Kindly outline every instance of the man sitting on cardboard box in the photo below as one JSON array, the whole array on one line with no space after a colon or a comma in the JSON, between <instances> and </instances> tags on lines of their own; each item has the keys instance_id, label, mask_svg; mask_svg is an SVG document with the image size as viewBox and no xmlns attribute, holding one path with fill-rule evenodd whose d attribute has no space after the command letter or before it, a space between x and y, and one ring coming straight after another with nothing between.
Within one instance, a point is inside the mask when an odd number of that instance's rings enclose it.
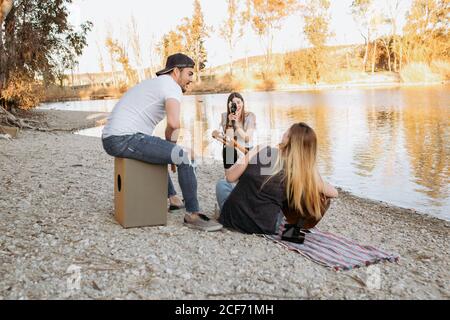
<instances>
[{"instance_id":1,"label":"man sitting on cardboard box","mask_svg":"<svg viewBox=\"0 0 450 320\"><path fill-rule=\"evenodd\" d=\"M216 231L221 229L222 225L200 212L197 196L197 181L193 167L191 163L190 154L176 144L178 137L177 131L180 127L180 106L182 95L192 81L195 63L191 58L181 53L168 56L165 69L156 73L157 77L143 81L126 92L115 106L103 130L102 137L103 147L108 154L115 157L130 158L152 164L166 164L177 165L178 171L178 179L185 203L186 214L184 218L184 224L189 227L207 231ZM182 202L177 196L172 182L169 175L168 192L171 208L182 207ZM153 135L154 128L167 115L167 125L165 133L166 141Z\"/></svg>"}]
</instances>

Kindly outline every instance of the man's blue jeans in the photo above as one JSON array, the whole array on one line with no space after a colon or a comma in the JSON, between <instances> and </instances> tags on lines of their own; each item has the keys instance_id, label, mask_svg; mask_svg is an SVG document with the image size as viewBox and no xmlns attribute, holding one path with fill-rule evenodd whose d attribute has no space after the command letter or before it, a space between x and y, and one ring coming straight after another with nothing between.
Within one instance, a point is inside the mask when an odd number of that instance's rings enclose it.
<instances>
[{"instance_id":1,"label":"man's blue jeans","mask_svg":"<svg viewBox=\"0 0 450 320\"><path fill-rule=\"evenodd\" d=\"M200 212L197 196L197 181L194 168L191 163L188 153L184 151L181 147L175 144L157 137L151 136L141 133L137 133L132 135L118 136L112 136L102 139L104 149L106 153L114 157L127 158L133 159L152 164L173 164L177 165L178 171L178 179L185 202L187 212ZM168 197L177 195L169 175L168 180Z\"/></svg>"}]
</instances>

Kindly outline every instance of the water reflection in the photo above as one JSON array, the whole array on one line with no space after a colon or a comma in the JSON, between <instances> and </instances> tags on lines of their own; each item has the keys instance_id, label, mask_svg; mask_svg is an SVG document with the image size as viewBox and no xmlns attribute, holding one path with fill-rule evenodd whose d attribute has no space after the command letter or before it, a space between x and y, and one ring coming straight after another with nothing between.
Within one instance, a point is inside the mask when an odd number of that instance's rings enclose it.
<instances>
[{"instance_id":1,"label":"water reflection","mask_svg":"<svg viewBox=\"0 0 450 320\"><path fill-rule=\"evenodd\" d=\"M360 134L363 138L358 141L353 157L353 164L357 170L356 174L366 177L372 177L379 161L383 159L388 175L391 176L396 158L399 135L398 124L399 126L400 112L393 107L387 107L381 106L377 108L373 106L365 110L366 123L366 128L362 129L361 132L354 134ZM371 105L370 100L368 105Z\"/></svg>"},{"instance_id":2,"label":"water reflection","mask_svg":"<svg viewBox=\"0 0 450 320\"><path fill-rule=\"evenodd\" d=\"M423 94L422 90L416 91L410 90L404 97L406 103L403 113L404 132L406 144L406 149L410 160L411 168L413 172L412 177L413 181L423 187L416 190L421 192L433 199L438 199L449 197L448 180L450 175L449 170L449 160L450 148L448 143L449 139L449 98L439 90L433 90L432 94ZM439 206L439 201L434 203Z\"/></svg>"},{"instance_id":3,"label":"water reflection","mask_svg":"<svg viewBox=\"0 0 450 320\"><path fill-rule=\"evenodd\" d=\"M274 146L279 142L284 131L295 122L303 121L315 128L319 141L319 165L322 174L333 183L361 196L381 200L435 215L450 220L449 161L450 154L449 139L450 99L448 94L450 86L427 87L429 88L361 89L350 89L289 93L273 92L245 93L246 110L256 113L257 129L255 133L255 143L271 142ZM192 146L193 140L196 153L206 159L221 160L221 145L211 138L211 132L219 127L222 112L226 112L226 101L228 94L197 96L185 96L182 105L182 144ZM91 102L71 103L76 110L80 110L80 104L90 104L89 111L110 111L115 102ZM160 137L164 135L165 122L156 127ZM61 109L67 109L67 104L63 104ZM102 108L93 110L94 105Z\"/></svg>"}]
</instances>

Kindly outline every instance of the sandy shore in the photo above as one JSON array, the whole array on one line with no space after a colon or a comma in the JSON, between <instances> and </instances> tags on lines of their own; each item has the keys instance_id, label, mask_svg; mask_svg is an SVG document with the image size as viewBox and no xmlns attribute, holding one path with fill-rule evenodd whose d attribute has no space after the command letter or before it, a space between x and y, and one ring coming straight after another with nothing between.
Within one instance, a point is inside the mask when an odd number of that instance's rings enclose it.
<instances>
[{"instance_id":1,"label":"sandy shore","mask_svg":"<svg viewBox=\"0 0 450 320\"><path fill-rule=\"evenodd\" d=\"M401 255L399 262L378 264L381 277L381 289L366 287L367 268L338 272L331 271L258 236L241 234L227 230L214 233L194 231L182 226L182 214L169 214L167 226L124 230L113 218L113 159L102 150L100 139L61 132L48 133L24 131L14 141L0 140L0 299L253 299L450 299L449 239L450 223L412 211L356 197L342 191L318 228L354 239L360 243L373 245ZM199 200L206 214L213 214L215 200L214 185L223 173L220 163L199 167ZM103 116L96 113L44 111L51 127L71 129L87 127ZM77 271L81 276L79 286L69 284Z\"/></svg>"}]
</instances>

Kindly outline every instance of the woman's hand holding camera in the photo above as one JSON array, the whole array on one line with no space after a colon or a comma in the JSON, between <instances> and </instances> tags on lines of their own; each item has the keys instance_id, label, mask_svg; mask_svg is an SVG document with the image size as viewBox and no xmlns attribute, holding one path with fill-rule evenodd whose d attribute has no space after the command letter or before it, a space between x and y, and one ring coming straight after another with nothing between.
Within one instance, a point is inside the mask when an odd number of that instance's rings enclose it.
<instances>
[{"instance_id":1,"label":"woman's hand holding camera","mask_svg":"<svg viewBox=\"0 0 450 320\"><path fill-rule=\"evenodd\" d=\"M228 117L229 121L234 121L238 122L239 119L237 115L230 113Z\"/></svg>"}]
</instances>

